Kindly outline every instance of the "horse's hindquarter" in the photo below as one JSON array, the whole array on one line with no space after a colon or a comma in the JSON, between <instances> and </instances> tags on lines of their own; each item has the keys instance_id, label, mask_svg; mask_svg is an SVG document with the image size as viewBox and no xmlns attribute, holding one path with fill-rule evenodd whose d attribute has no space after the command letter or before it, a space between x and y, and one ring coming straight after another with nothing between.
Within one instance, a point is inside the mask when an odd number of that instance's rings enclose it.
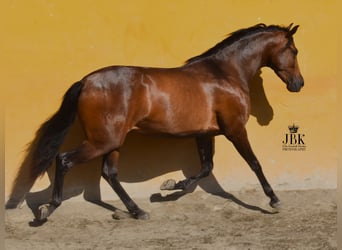
<instances>
[{"instance_id":1,"label":"horse's hindquarter","mask_svg":"<svg viewBox=\"0 0 342 250\"><path fill-rule=\"evenodd\" d=\"M131 125L129 122L130 104L132 100L134 81L136 77L136 69L129 67L114 66L101 69L90 74L82 79L83 84L83 88L79 98L78 109L78 115L81 123L85 131L87 138L98 143L104 143L115 138L115 144L120 144L125 136Z\"/></svg>"}]
</instances>

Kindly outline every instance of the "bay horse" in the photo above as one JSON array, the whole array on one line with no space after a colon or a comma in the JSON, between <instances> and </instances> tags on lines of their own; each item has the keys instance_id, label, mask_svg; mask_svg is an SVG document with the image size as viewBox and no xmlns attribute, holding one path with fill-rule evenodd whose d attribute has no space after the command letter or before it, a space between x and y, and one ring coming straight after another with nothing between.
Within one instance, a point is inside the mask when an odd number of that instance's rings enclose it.
<instances>
[{"instance_id":1,"label":"bay horse","mask_svg":"<svg viewBox=\"0 0 342 250\"><path fill-rule=\"evenodd\" d=\"M164 134L176 136L195 136L202 169L198 174L178 182L168 180L160 188L171 190L183 190L200 179L209 175L213 168L213 160L214 136L224 135L234 146L255 173L265 193L270 199L270 206L275 207L279 206L280 202L265 177L260 164L251 148L245 127L250 113L249 85L261 67L270 67L285 84L290 92L299 92L304 85L304 81L299 69L297 58L298 51L294 43L293 36L300 25L286 27L275 25L258 24L232 33L216 45L205 52L188 60L182 66L173 68L161 68L122 66L113 66L102 68L87 75L81 80L72 85L65 94L59 110L38 129L36 136L37 142L34 149L30 175L35 179L44 173L52 164L53 159L56 158L56 167L52 198L50 202L39 207L37 220L46 220L62 202L63 183L65 175L73 166L103 156L102 175L117 194L133 218L146 219L150 216L132 200L118 181L117 175L119 152L128 132L135 130L149 134ZM85 139L80 146L71 151L58 153L59 149L68 130L77 115L85 133Z\"/></svg>"}]
</instances>

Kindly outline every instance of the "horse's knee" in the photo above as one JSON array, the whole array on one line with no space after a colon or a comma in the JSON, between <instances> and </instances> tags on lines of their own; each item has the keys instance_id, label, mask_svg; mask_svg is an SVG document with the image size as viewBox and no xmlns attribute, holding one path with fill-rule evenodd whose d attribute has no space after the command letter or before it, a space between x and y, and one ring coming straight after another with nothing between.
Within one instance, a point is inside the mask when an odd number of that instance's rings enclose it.
<instances>
[{"instance_id":1,"label":"horse's knee","mask_svg":"<svg viewBox=\"0 0 342 250\"><path fill-rule=\"evenodd\" d=\"M109 154L104 156L102 166L102 176L107 180L115 178L117 178L117 163L119 155L119 152L117 151L113 151L113 152Z\"/></svg>"},{"instance_id":2,"label":"horse's knee","mask_svg":"<svg viewBox=\"0 0 342 250\"><path fill-rule=\"evenodd\" d=\"M105 163L102 169L102 176L106 181L107 179L107 181L112 179L117 178L117 170L115 168L111 167L108 167Z\"/></svg>"},{"instance_id":3,"label":"horse's knee","mask_svg":"<svg viewBox=\"0 0 342 250\"><path fill-rule=\"evenodd\" d=\"M113 173L108 171L102 170L102 176L105 180L110 181L108 180L116 179L117 177L117 173Z\"/></svg>"}]
</instances>

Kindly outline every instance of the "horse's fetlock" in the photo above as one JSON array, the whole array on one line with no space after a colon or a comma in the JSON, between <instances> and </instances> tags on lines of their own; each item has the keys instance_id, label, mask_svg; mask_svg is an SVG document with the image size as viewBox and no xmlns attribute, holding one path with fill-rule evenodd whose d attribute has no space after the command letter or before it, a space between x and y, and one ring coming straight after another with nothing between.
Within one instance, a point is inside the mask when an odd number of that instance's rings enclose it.
<instances>
[{"instance_id":1,"label":"horse's fetlock","mask_svg":"<svg viewBox=\"0 0 342 250\"><path fill-rule=\"evenodd\" d=\"M56 201L51 201L49 204L55 208L58 208L61 204L62 203L59 199L58 201L54 200Z\"/></svg>"}]
</instances>

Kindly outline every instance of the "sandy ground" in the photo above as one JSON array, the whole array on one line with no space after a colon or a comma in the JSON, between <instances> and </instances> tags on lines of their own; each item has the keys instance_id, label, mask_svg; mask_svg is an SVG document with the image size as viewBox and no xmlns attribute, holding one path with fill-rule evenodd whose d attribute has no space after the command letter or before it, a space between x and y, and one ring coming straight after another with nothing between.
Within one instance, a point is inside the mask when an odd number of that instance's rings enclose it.
<instances>
[{"instance_id":1,"label":"sandy ground","mask_svg":"<svg viewBox=\"0 0 342 250\"><path fill-rule=\"evenodd\" d=\"M268 201L260 189L241 192L223 193L215 195L199 191L183 195L174 194L169 196L165 193L152 195L150 199L136 199L137 203L146 211L150 213L150 220L140 221L128 217L120 201L108 201L97 204L85 201L66 200L56 211L44 225L37 225L33 220L33 212L27 205L22 208L7 210L5 214L6 236L5 244L6 250L41 249L83 249L190 249L273 249L337 249L337 213L336 190L284 191L278 191L277 193L282 202L282 208L277 213L267 205Z\"/></svg>"}]
</instances>

